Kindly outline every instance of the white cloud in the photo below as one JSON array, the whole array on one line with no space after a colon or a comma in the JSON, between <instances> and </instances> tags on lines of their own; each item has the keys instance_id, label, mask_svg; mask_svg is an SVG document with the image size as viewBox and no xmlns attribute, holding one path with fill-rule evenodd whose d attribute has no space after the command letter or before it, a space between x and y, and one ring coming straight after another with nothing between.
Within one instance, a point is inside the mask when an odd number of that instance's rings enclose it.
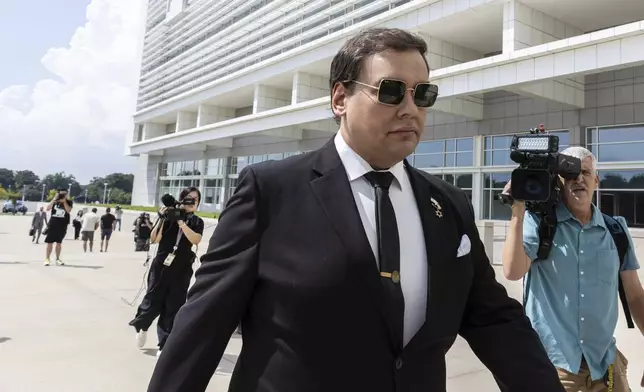
<instances>
[{"instance_id":1,"label":"white cloud","mask_svg":"<svg viewBox=\"0 0 644 392\"><path fill-rule=\"evenodd\" d=\"M123 156L125 143L133 128L132 117L136 104L136 92L139 73L141 44L147 0L93 0L86 10L87 22L76 30L67 47L49 49L42 59L43 66L58 78L38 81L33 87L19 85L6 88L0 92L0 166L15 169L30 169L42 175L62 170L73 174L82 182L88 181L92 176L108 174L115 171L134 171L134 159Z\"/></svg>"}]
</instances>

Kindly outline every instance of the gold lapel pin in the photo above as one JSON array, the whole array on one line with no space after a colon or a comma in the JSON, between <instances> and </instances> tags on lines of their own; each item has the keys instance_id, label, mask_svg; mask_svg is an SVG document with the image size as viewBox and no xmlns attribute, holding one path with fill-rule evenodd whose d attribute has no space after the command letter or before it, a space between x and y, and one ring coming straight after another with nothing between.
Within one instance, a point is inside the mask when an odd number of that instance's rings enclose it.
<instances>
[{"instance_id":1,"label":"gold lapel pin","mask_svg":"<svg viewBox=\"0 0 644 392\"><path fill-rule=\"evenodd\" d=\"M431 202L433 207L435 210L436 215L438 218L442 218L443 217L442 208L440 204L433 198L431 198Z\"/></svg>"}]
</instances>

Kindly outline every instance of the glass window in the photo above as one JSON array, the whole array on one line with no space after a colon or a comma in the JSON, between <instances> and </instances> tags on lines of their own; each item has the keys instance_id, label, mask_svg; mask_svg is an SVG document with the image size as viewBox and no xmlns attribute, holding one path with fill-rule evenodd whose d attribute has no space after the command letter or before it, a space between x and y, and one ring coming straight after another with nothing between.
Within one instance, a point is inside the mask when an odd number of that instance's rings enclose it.
<instances>
[{"instance_id":1,"label":"glass window","mask_svg":"<svg viewBox=\"0 0 644 392\"><path fill-rule=\"evenodd\" d=\"M423 141L418 144L414 154L437 153L443 153L443 141Z\"/></svg>"},{"instance_id":2,"label":"glass window","mask_svg":"<svg viewBox=\"0 0 644 392\"><path fill-rule=\"evenodd\" d=\"M206 175L211 176L220 176L225 174L225 158L218 158L214 159L208 159L206 163Z\"/></svg>"},{"instance_id":3,"label":"glass window","mask_svg":"<svg viewBox=\"0 0 644 392\"><path fill-rule=\"evenodd\" d=\"M600 183L599 186L600 190L615 189L629 189L644 190L644 171L638 170L611 171L599 170Z\"/></svg>"},{"instance_id":4,"label":"glass window","mask_svg":"<svg viewBox=\"0 0 644 392\"><path fill-rule=\"evenodd\" d=\"M419 143L413 155L407 158L409 163L418 168L455 167L473 166L473 138L464 138L462 139L451 139L428 141L424 141Z\"/></svg>"},{"instance_id":5,"label":"glass window","mask_svg":"<svg viewBox=\"0 0 644 392\"><path fill-rule=\"evenodd\" d=\"M416 155L414 159L414 166L421 169L426 168L434 168L443 167L443 158L444 158L443 154L425 154L423 155Z\"/></svg>"},{"instance_id":6,"label":"glass window","mask_svg":"<svg viewBox=\"0 0 644 392\"><path fill-rule=\"evenodd\" d=\"M204 196L204 202L208 204L221 204L222 188L223 179L205 179Z\"/></svg>"},{"instance_id":7,"label":"glass window","mask_svg":"<svg viewBox=\"0 0 644 392\"><path fill-rule=\"evenodd\" d=\"M503 135L499 136L486 136L484 144L484 166L490 166L515 165L517 164L510 159L510 147L512 139L514 135ZM548 133L559 137L559 151L561 151L568 147L570 143L569 135L569 131L556 131Z\"/></svg>"},{"instance_id":8,"label":"glass window","mask_svg":"<svg viewBox=\"0 0 644 392\"><path fill-rule=\"evenodd\" d=\"M599 162L619 162L644 161L644 125L637 126L602 128L587 128L587 148L595 154Z\"/></svg>"},{"instance_id":9,"label":"glass window","mask_svg":"<svg viewBox=\"0 0 644 392\"><path fill-rule=\"evenodd\" d=\"M484 219L508 220L511 215L511 210L506 206L502 205L498 197L509 180L511 176L511 172L505 173L491 173L485 174L483 197L483 203Z\"/></svg>"},{"instance_id":10,"label":"glass window","mask_svg":"<svg viewBox=\"0 0 644 392\"><path fill-rule=\"evenodd\" d=\"M621 191L609 190L609 191L600 189L598 193L599 202L598 206L602 212L612 216L622 216L626 219L628 227L635 227L640 228L644 227L644 191L620 190Z\"/></svg>"},{"instance_id":11,"label":"glass window","mask_svg":"<svg viewBox=\"0 0 644 392\"><path fill-rule=\"evenodd\" d=\"M237 186L238 180L239 179L233 178L229 178L228 197L228 198L232 197L233 194Z\"/></svg>"}]
</instances>

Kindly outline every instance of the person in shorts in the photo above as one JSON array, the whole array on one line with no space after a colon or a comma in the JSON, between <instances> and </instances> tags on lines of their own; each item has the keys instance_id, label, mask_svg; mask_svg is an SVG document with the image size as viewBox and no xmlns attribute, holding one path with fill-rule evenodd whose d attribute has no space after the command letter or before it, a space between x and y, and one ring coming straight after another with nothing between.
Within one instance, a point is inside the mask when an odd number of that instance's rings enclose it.
<instances>
[{"instance_id":1,"label":"person in shorts","mask_svg":"<svg viewBox=\"0 0 644 392\"><path fill-rule=\"evenodd\" d=\"M100 252L107 252L109 243L112 233L115 229L116 223L116 217L111 213L111 209L108 207L105 214L100 218L101 234ZM102 246L105 244L105 247Z\"/></svg>"},{"instance_id":2,"label":"person in shorts","mask_svg":"<svg viewBox=\"0 0 644 392\"><path fill-rule=\"evenodd\" d=\"M70 214L73 205L73 201L67 199L67 189L59 189L56 195L47 207L47 211L51 211L45 242L47 244L46 251L45 267L50 265L50 258L54 242L56 245L56 265L64 265L60 258L62 243L66 235L67 227L70 223Z\"/></svg>"},{"instance_id":3,"label":"person in shorts","mask_svg":"<svg viewBox=\"0 0 644 392\"><path fill-rule=\"evenodd\" d=\"M83 246L84 252L87 252L87 244L89 240L89 248L91 253L93 250L94 232L98 229L99 225L99 218L97 215L97 208L92 208L91 212L87 213L83 216L81 231L81 238L83 242Z\"/></svg>"}]
</instances>

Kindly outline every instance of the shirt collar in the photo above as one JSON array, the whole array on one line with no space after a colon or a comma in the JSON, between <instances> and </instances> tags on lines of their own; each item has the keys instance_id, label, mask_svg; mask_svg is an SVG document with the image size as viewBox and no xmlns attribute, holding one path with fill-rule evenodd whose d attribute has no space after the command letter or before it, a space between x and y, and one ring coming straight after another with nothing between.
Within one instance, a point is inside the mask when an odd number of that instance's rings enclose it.
<instances>
[{"instance_id":1,"label":"shirt collar","mask_svg":"<svg viewBox=\"0 0 644 392\"><path fill-rule=\"evenodd\" d=\"M370 165L347 144L340 131L335 135L334 143L337 151L342 162L350 182L352 182L364 176L365 174L374 170ZM396 179L399 187L401 186L403 177L405 174L404 164L402 160L387 170L392 173Z\"/></svg>"},{"instance_id":2,"label":"shirt collar","mask_svg":"<svg viewBox=\"0 0 644 392\"><path fill-rule=\"evenodd\" d=\"M574 219L572 214L562 201L558 203L556 213L558 222L563 222L570 219ZM591 226L598 226L607 229L601 211L593 204L590 205L593 210L593 215L591 220L589 224Z\"/></svg>"}]
</instances>

